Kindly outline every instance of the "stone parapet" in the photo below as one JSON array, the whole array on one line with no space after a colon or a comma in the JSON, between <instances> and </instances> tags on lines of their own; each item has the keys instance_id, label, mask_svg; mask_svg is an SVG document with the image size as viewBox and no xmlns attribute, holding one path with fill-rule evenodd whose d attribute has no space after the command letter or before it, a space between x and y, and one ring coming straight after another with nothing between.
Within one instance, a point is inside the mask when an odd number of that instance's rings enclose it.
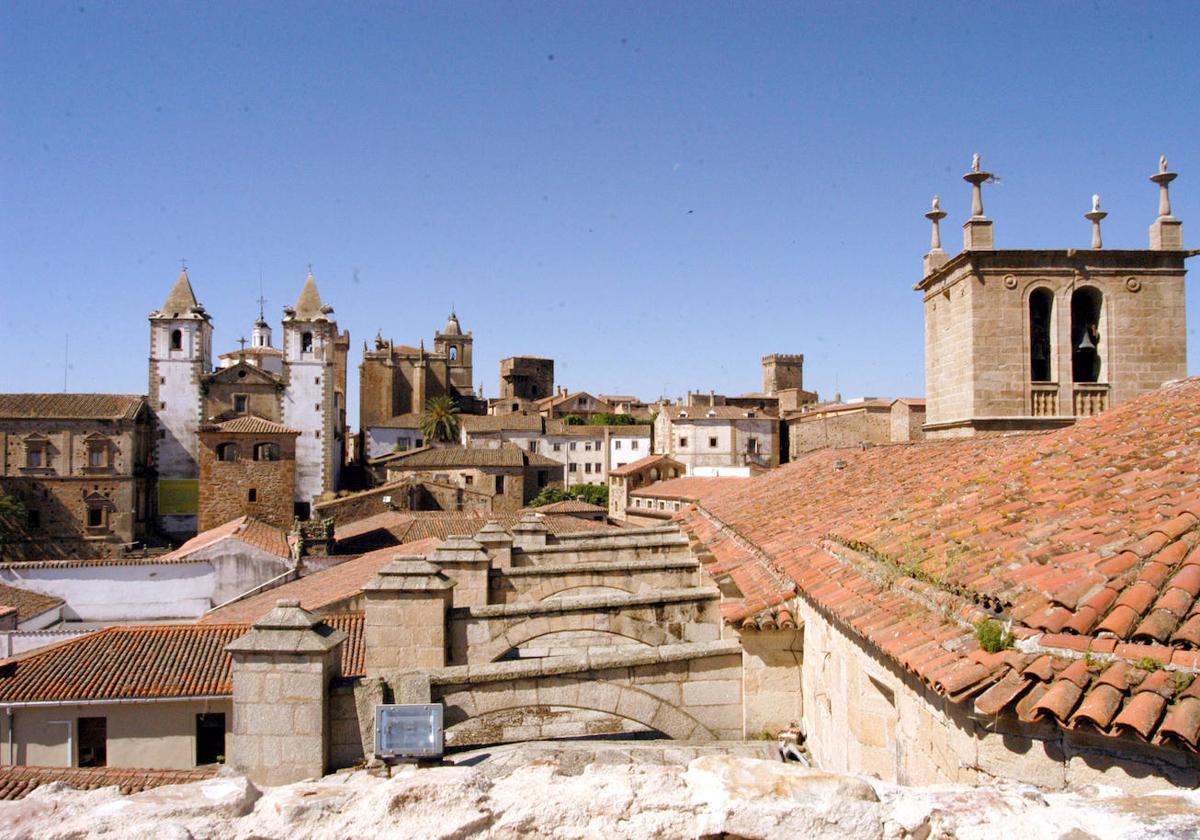
<instances>
[{"instance_id":1,"label":"stone parapet","mask_svg":"<svg viewBox=\"0 0 1200 840\"><path fill-rule=\"evenodd\" d=\"M366 675L370 677L401 668L441 667L446 661L446 612L451 605L455 584L433 564L418 556L398 556L363 587L364 608L364 650Z\"/></svg>"}]
</instances>

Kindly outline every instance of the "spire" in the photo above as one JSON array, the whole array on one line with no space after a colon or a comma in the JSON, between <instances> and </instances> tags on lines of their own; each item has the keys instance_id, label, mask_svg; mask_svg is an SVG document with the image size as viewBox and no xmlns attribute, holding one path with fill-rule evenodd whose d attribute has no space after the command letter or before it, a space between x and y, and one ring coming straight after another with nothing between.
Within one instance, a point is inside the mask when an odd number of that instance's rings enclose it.
<instances>
[{"instance_id":1,"label":"spire","mask_svg":"<svg viewBox=\"0 0 1200 840\"><path fill-rule=\"evenodd\" d=\"M309 265L309 271L299 297L294 308L294 316L297 320L310 321L320 319L325 312L312 270Z\"/></svg>"},{"instance_id":2,"label":"spire","mask_svg":"<svg viewBox=\"0 0 1200 840\"><path fill-rule=\"evenodd\" d=\"M169 318L186 317L192 315L192 310L198 307L198 303L188 277L187 269L183 268L160 313L162 315Z\"/></svg>"},{"instance_id":3,"label":"spire","mask_svg":"<svg viewBox=\"0 0 1200 840\"><path fill-rule=\"evenodd\" d=\"M455 313L452 309L442 334L449 336L458 336L462 334L460 324Z\"/></svg>"}]
</instances>

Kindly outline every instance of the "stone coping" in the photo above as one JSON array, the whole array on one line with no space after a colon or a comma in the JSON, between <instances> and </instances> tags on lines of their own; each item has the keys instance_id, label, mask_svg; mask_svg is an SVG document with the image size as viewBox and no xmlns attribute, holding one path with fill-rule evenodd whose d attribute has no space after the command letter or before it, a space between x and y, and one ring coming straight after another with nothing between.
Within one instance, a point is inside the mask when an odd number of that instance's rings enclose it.
<instances>
[{"instance_id":1,"label":"stone coping","mask_svg":"<svg viewBox=\"0 0 1200 840\"><path fill-rule=\"evenodd\" d=\"M598 540L634 536L640 536L657 534L680 533L679 527L673 526L651 526L640 528L622 528L618 531L602 536L592 532L584 531L560 535L555 538L560 542L583 540L589 539Z\"/></svg>"},{"instance_id":2,"label":"stone coping","mask_svg":"<svg viewBox=\"0 0 1200 840\"><path fill-rule=\"evenodd\" d=\"M694 587L660 590L642 594L612 595L588 595L559 598L533 603L518 603L454 608L449 611L449 617L453 619L474 618L499 618L595 610L608 610L630 607L707 600L720 600L720 591L714 588Z\"/></svg>"},{"instance_id":3,"label":"stone coping","mask_svg":"<svg viewBox=\"0 0 1200 840\"><path fill-rule=\"evenodd\" d=\"M587 654L575 654L534 659L447 667L427 670L431 685L460 685L564 675L589 671L687 661L720 656L742 655L742 647L737 640L720 640L710 642L686 643L617 651L604 651ZM389 675L389 681L401 675Z\"/></svg>"},{"instance_id":4,"label":"stone coping","mask_svg":"<svg viewBox=\"0 0 1200 840\"><path fill-rule=\"evenodd\" d=\"M645 560L619 561L586 561L577 563L518 566L493 570L497 576L510 577L532 577L594 572L641 572L677 569L699 569L700 565L698 559L689 558L668 558Z\"/></svg>"},{"instance_id":5,"label":"stone coping","mask_svg":"<svg viewBox=\"0 0 1200 840\"><path fill-rule=\"evenodd\" d=\"M579 540L575 544L567 543L520 549L522 554L535 555L589 551L606 551L624 548L668 548L678 546L686 547L689 543L686 535L679 534L651 534L640 536L628 536L622 533L620 536L588 541Z\"/></svg>"}]
</instances>

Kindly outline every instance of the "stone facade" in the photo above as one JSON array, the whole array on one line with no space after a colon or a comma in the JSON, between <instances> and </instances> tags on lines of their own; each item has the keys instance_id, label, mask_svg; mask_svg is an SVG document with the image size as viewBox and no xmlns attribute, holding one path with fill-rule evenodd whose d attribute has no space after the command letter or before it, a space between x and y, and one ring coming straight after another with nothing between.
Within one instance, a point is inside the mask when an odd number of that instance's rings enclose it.
<instances>
[{"instance_id":1,"label":"stone facade","mask_svg":"<svg viewBox=\"0 0 1200 840\"><path fill-rule=\"evenodd\" d=\"M446 615L452 603L454 583L434 565L419 556L396 558L362 589L365 603L364 620L365 671L368 678L402 670L444 667L447 658Z\"/></svg>"},{"instance_id":2,"label":"stone facade","mask_svg":"<svg viewBox=\"0 0 1200 840\"><path fill-rule=\"evenodd\" d=\"M255 431L243 430L239 420L200 428L199 528L202 532L241 516L250 516L278 527L289 527L293 520L296 477L295 462L297 431L255 418L248 418L247 427L260 426Z\"/></svg>"},{"instance_id":3,"label":"stone facade","mask_svg":"<svg viewBox=\"0 0 1200 840\"><path fill-rule=\"evenodd\" d=\"M609 475L609 517L624 519L627 511L632 505L630 494L634 491L658 481L677 478L686 474L686 467L681 461L662 455L642 458L611 471Z\"/></svg>"},{"instance_id":4,"label":"stone facade","mask_svg":"<svg viewBox=\"0 0 1200 840\"><path fill-rule=\"evenodd\" d=\"M924 435L922 430L925 414L924 400L895 400L866 399L856 402L836 403L785 417L790 459L794 459L807 452L819 449L908 442L922 439Z\"/></svg>"},{"instance_id":5,"label":"stone facade","mask_svg":"<svg viewBox=\"0 0 1200 840\"><path fill-rule=\"evenodd\" d=\"M770 354L762 358L763 393L773 396L784 390L803 390L803 368L804 358L803 354Z\"/></svg>"},{"instance_id":6,"label":"stone facade","mask_svg":"<svg viewBox=\"0 0 1200 840\"><path fill-rule=\"evenodd\" d=\"M519 410L511 407L513 401L535 402L555 394L554 360L546 358L522 356L502 359L500 363L499 386L499 397L496 402L496 414Z\"/></svg>"},{"instance_id":7,"label":"stone facade","mask_svg":"<svg viewBox=\"0 0 1200 840\"><path fill-rule=\"evenodd\" d=\"M22 503L26 512L21 521L11 522L15 537L0 544L0 559L97 558L119 553L121 546L143 540L151 530L153 517L152 483L153 419L142 397L111 395L12 395L0 398L0 489ZM47 416L37 406L48 400L81 417ZM98 399L116 404L116 412L103 417L87 407Z\"/></svg>"},{"instance_id":8,"label":"stone facade","mask_svg":"<svg viewBox=\"0 0 1200 840\"><path fill-rule=\"evenodd\" d=\"M779 465L780 421L778 417L757 409L727 405L705 406L682 406L662 405L654 422L655 451L669 455L685 465L688 475L748 475Z\"/></svg>"},{"instance_id":9,"label":"stone facade","mask_svg":"<svg viewBox=\"0 0 1200 840\"><path fill-rule=\"evenodd\" d=\"M948 260L935 230L935 248L925 258L925 276L914 288L924 296L928 435L940 437L1065 425L1186 376L1185 269L1181 239L1173 244L1152 241L1150 250L1103 250L1097 236L1092 249L1044 250L993 250L990 220L983 216L976 176L989 174L976 171L964 176L975 185L976 212L968 223L967 248ZM937 209L928 214L935 226L945 214Z\"/></svg>"}]
</instances>

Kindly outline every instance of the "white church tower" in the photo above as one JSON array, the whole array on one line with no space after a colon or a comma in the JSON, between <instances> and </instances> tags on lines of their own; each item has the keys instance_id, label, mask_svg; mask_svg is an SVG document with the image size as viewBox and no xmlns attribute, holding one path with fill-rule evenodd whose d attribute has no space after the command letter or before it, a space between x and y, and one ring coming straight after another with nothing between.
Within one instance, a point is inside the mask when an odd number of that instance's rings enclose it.
<instances>
[{"instance_id":1,"label":"white church tower","mask_svg":"<svg viewBox=\"0 0 1200 840\"><path fill-rule=\"evenodd\" d=\"M340 412L335 386L337 376L335 372L337 325L332 318L333 308L323 304L311 268L294 308L285 306L283 324L283 380L285 387L283 405L283 424L300 432L296 445L296 513L302 518L307 518L313 502L323 493L337 488L343 459L337 421Z\"/></svg>"},{"instance_id":2,"label":"white church tower","mask_svg":"<svg viewBox=\"0 0 1200 840\"><path fill-rule=\"evenodd\" d=\"M198 430L202 417L201 379L212 368L212 326L210 316L197 301L184 267L162 308L150 314L149 402L156 417L155 462L158 473L158 510L159 529L169 535L189 536L196 532L198 497Z\"/></svg>"}]
</instances>

